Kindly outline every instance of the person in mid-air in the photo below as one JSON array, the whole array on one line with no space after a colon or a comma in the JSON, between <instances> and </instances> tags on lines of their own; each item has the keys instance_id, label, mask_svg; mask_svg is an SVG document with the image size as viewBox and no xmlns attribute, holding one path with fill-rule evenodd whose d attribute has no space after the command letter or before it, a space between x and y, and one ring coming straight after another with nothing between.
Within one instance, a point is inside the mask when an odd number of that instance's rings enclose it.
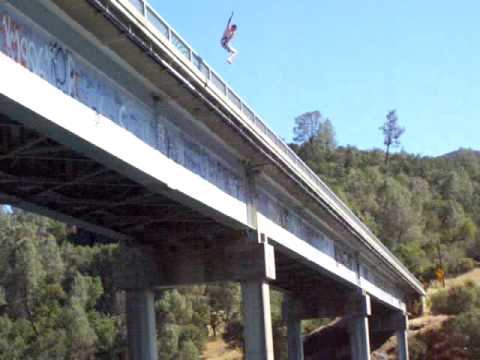
<instances>
[{"instance_id":1,"label":"person in mid-air","mask_svg":"<svg viewBox=\"0 0 480 360\"><path fill-rule=\"evenodd\" d=\"M233 17L233 12L229 19L225 30L221 40L221 44L223 48L227 50L229 54L227 61L230 64L232 64L235 58L238 53L238 51L230 45L231 40L232 40L235 35L237 29L237 25L235 24L231 24L231 21Z\"/></svg>"}]
</instances>

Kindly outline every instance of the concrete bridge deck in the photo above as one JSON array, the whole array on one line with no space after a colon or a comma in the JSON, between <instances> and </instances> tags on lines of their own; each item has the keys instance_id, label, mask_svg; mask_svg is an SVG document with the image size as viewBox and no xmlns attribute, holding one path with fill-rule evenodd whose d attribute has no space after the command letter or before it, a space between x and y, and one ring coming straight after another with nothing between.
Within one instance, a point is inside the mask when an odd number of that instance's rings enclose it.
<instances>
[{"instance_id":1,"label":"concrete bridge deck","mask_svg":"<svg viewBox=\"0 0 480 360\"><path fill-rule=\"evenodd\" d=\"M246 330L247 358L255 359L272 358L268 287L275 286L288 294L285 316L289 320L291 358L301 358L298 321L303 318L344 315L351 316L352 352L359 359L368 358L368 318L388 319L383 327L397 332L405 344L404 321L407 301L425 295L421 285L348 208L265 124L150 6L139 0L38 0L8 0L0 5L0 201L57 218L121 241L124 246L125 263L118 280L130 295L130 312L144 316L143 323L130 313L131 341L131 355L133 359L155 358L151 313L152 288L228 280L241 281L246 309Z\"/></svg>"}]
</instances>

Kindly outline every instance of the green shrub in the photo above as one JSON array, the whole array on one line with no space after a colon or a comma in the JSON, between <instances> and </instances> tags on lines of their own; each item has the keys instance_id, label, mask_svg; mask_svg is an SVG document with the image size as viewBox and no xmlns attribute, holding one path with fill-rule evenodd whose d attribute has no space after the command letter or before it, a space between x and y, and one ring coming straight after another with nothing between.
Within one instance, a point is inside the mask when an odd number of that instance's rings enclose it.
<instances>
[{"instance_id":1,"label":"green shrub","mask_svg":"<svg viewBox=\"0 0 480 360\"><path fill-rule=\"evenodd\" d=\"M460 258L455 265L454 269L455 273L459 274L467 272L475 268L475 264L476 265L474 260L470 258Z\"/></svg>"},{"instance_id":2,"label":"green shrub","mask_svg":"<svg viewBox=\"0 0 480 360\"><path fill-rule=\"evenodd\" d=\"M462 312L468 311L474 308L478 302L480 293L479 288L475 286L463 286L461 287L454 287L449 290L449 297L448 302L451 315L452 314L458 314Z\"/></svg>"},{"instance_id":3,"label":"green shrub","mask_svg":"<svg viewBox=\"0 0 480 360\"><path fill-rule=\"evenodd\" d=\"M471 359L480 359L480 310L479 308L458 315L449 325L450 334L456 338L463 343L459 344Z\"/></svg>"},{"instance_id":4,"label":"green shrub","mask_svg":"<svg viewBox=\"0 0 480 360\"><path fill-rule=\"evenodd\" d=\"M422 300L420 299L416 299L416 300L409 304L408 305L408 312L410 312L413 316L411 317L417 317L422 315L422 310L428 311L426 307L426 309L423 309ZM425 304L427 308L427 301L429 301L429 299L427 299Z\"/></svg>"},{"instance_id":5,"label":"green shrub","mask_svg":"<svg viewBox=\"0 0 480 360\"><path fill-rule=\"evenodd\" d=\"M196 360L200 359L200 353L199 351L195 345L192 340L185 340L187 341L182 342L180 347L180 351L178 353L174 358L176 360Z\"/></svg>"},{"instance_id":6,"label":"green shrub","mask_svg":"<svg viewBox=\"0 0 480 360\"><path fill-rule=\"evenodd\" d=\"M199 350L203 350L204 347L208 339L208 331L205 326L203 329L194 325L190 324L183 327L180 334L179 339L179 343L191 341L195 346Z\"/></svg>"},{"instance_id":7,"label":"green shrub","mask_svg":"<svg viewBox=\"0 0 480 360\"><path fill-rule=\"evenodd\" d=\"M410 339L409 340L409 349L410 359L413 360L422 360L426 359L428 348L426 343L420 339L416 338L412 338Z\"/></svg>"},{"instance_id":8,"label":"green shrub","mask_svg":"<svg viewBox=\"0 0 480 360\"><path fill-rule=\"evenodd\" d=\"M431 296L431 309L432 313L437 314L444 314L448 312L448 291L444 290L441 290Z\"/></svg>"},{"instance_id":9,"label":"green shrub","mask_svg":"<svg viewBox=\"0 0 480 360\"><path fill-rule=\"evenodd\" d=\"M480 288L473 283L469 282L461 286L455 286L448 290L442 290L432 296L432 312L436 314L458 315L460 313L469 311L480 305Z\"/></svg>"},{"instance_id":10,"label":"green shrub","mask_svg":"<svg viewBox=\"0 0 480 360\"><path fill-rule=\"evenodd\" d=\"M243 332L244 328L242 322L238 320L235 320L228 323L225 328L223 335L222 334L223 339L227 344L229 348L234 349L243 347Z\"/></svg>"}]
</instances>

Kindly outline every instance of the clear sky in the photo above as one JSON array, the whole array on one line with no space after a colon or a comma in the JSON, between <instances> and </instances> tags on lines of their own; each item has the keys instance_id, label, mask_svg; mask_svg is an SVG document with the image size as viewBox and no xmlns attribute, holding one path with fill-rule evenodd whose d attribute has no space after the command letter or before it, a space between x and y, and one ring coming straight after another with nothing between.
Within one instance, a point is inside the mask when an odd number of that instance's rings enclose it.
<instances>
[{"instance_id":1,"label":"clear sky","mask_svg":"<svg viewBox=\"0 0 480 360\"><path fill-rule=\"evenodd\" d=\"M476 0L398 0L394 1L380 0L222 0L149 0L152 5L166 21L171 24L265 121L278 134L287 140L291 140L294 117L306 111L318 110L333 122L339 145L354 145L364 150L383 146L383 138L379 128L389 110L396 108L401 125L407 129L401 141L406 151L426 155L438 155L452 151L460 147L480 148L480 2ZM232 45L240 51L234 65L225 64L226 53L218 44L231 10L239 29Z\"/></svg>"}]
</instances>

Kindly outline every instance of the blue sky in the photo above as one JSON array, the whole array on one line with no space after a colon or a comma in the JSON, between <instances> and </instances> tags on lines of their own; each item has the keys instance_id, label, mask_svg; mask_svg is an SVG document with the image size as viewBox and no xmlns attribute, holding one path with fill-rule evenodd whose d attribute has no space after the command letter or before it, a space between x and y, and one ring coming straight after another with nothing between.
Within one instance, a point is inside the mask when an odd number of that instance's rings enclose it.
<instances>
[{"instance_id":1,"label":"blue sky","mask_svg":"<svg viewBox=\"0 0 480 360\"><path fill-rule=\"evenodd\" d=\"M152 5L166 21L170 23L267 123L276 132L287 140L291 140L294 117L306 111L318 110L333 122L339 145L354 145L362 149L382 147L383 139L379 128L389 110L396 109L402 126L407 129L401 141L405 151L427 155L439 155L463 147L480 149L480 1L416 0L387 1L381 0L300 0L239 0L235 1L149 0ZM228 17L233 9L239 29L233 44L240 52L235 65L225 64L226 53L218 44Z\"/></svg>"}]
</instances>

